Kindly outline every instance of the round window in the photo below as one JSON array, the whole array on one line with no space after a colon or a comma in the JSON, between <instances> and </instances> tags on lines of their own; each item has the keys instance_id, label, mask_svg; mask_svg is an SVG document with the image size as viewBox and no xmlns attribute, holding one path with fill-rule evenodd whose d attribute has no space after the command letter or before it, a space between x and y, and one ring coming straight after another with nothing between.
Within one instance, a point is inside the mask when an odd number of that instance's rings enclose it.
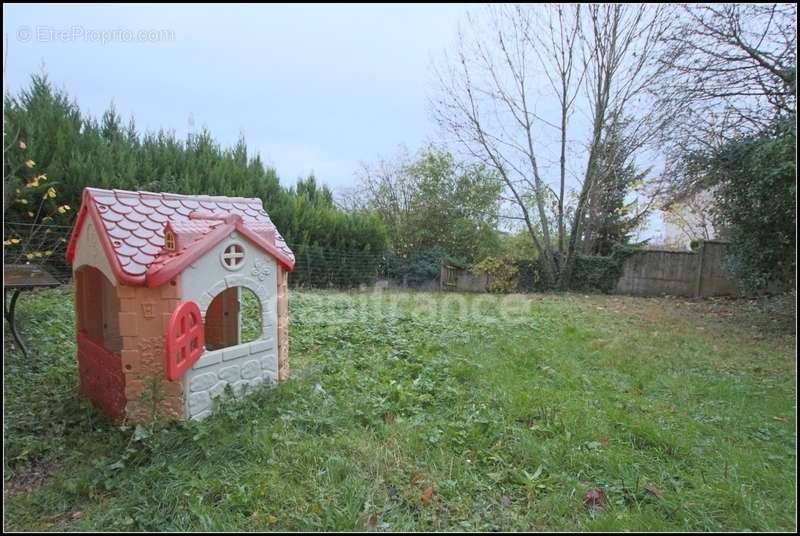
<instances>
[{"instance_id":1,"label":"round window","mask_svg":"<svg viewBox=\"0 0 800 536\"><path fill-rule=\"evenodd\" d=\"M221 254L221 260L224 267L230 270L238 270L244 265L245 251L243 246L238 243L234 243L227 246Z\"/></svg>"}]
</instances>

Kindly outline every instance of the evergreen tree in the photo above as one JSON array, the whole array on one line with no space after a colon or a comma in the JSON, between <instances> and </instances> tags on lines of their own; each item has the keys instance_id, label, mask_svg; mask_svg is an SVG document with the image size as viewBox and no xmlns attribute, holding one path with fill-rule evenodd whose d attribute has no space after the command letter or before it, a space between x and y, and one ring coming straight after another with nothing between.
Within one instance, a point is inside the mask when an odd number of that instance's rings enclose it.
<instances>
[{"instance_id":1,"label":"evergreen tree","mask_svg":"<svg viewBox=\"0 0 800 536\"><path fill-rule=\"evenodd\" d=\"M633 161L631 152L623 135L623 125L618 125L610 128L599 150L598 172L593 187L590 191L585 217L582 247L584 254L609 256L615 244L623 245L629 242L633 232L640 223L644 214L636 212L636 202L626 202L627 195L645 179L650 170L638 170Z\"/></svg>"},{"instance_id":2,"label":"evergreen tree","mask_svg":"<svg viewBox=\"0 0 800 536\"><path fill-rule=\"evenodd\" d=\"M46 176L47 186L57 191L57 203L78 209L85 186L134 190L259 198L289 245L302 254L313 245L319 254L313 259L304 259L328 284L345 285L357 284L377 273L387 242L385 230L380 220L370 213L341 211L334 205L332 192L312 176L287 189L281 186L275 169L265 166L258 155L250 155L243 136L231 148L221 148L207 128L181 141L170 131L138 133L133 118L125 125L113 105L98 120L81 114L79 107L63 91L55 89L45 76L32 76L31 86L14 96L6 95L4 101L5 128L26 142L26 150L7 151L5 166L6 188L12 192L5 215L6 221L41 223L42 213L29 210L30 203L15 191L23 192L30 177L15 173L29 160L35 162L36 171ZM77 210L55 211L49 223L70 225ZM302 284L307 277L301 268L293 277L294 284ZM359 259L357 263L342 259Z\"/></svg>"}]
</instances>

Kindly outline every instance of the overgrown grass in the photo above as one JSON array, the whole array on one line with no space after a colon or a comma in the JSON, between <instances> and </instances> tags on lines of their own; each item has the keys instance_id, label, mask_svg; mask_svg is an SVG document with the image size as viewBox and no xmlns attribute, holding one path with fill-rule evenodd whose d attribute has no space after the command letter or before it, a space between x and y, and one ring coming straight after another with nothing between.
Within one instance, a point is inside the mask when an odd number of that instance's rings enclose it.
<instances>
[{"instance_id":1,"label":"overgrown grass","mask_svg":"<svg viewBox=\"0 0 800 536\"><path fill-rule=\"evenodd\" d=\"M502 298L423 294L357 294L292 291L290 338L292 379L274 389L265 388L240 402L229 400L206 422L128 428L113 426L78 397L70 294L64 289L22 296L18 316L34 354L26 362L17 351L7 351L5 361L5 528L15 530L596 530L791 530L796 527L795 336L754 333L750 326L711 316L698 303L602 296L554 295ZM587 491L601 487L608 502L589 509L582 502Z\"/></svg>"}]
</instances>

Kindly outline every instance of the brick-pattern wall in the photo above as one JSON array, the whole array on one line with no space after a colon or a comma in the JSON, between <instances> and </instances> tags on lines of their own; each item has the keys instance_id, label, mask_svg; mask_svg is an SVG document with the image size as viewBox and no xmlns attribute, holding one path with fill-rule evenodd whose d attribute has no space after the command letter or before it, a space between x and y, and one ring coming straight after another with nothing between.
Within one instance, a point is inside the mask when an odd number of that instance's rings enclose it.
<instances>
[{"instance_id":1,"label":"brick-pattern wall","mask_svg":"<svg viewBox=\"0 0 800 536\"><path fill-rule=\"evenodd\" d=\"M288 350L288 273L278 266L277 277L277 323L278 361L278 380L281 381L287 380L289 375Z\"/></svg>"},{"instance_id":2,"label":"brick-pattern wall","mask_svg":"<svg viewBox=\"0 0 800 536\"><path fill-rule=\"evenodd\" d=\"M206 351L187 374L185 383L186 395L186 417L195 420L202 420L211 414L214 399L224 392L226 385L230 385L233 392L237 397L252 391L265 380L275 381L277 374L275 368L276 360L274 339L266 339L213 351Z\"/></svg>"},{"instance_id":3,"label":"brick-pattern wall","mask_svg":"<svg viewBox=\"0 0 800 536\"><path fill-rule=\"evenodd\" d=\"M155 410L159 419L180 420L184 418L184 403L182 383L178 381L170 382L165 375L164 337L166 326L172 313L180 302L178 285L171 282L157 288L117 286L117 295L120 303L119 322L119 331L122 341L122 368L125 375L126 414L129 422L135 423L151 419Z\"/></svg>"},{"instance_id":4,"label":"brick-pattern wall","mask_svg":"<svg viewBox=\"0 0 800 536\"><path fill-rule=\"evenodd\" d=\"M78 345L78 365L81 394L116 421L124 419L126 406L125 391L125 381L119 356L93 341L85 333L78 333L77 339Z\"/></svg>"}]
</instances>

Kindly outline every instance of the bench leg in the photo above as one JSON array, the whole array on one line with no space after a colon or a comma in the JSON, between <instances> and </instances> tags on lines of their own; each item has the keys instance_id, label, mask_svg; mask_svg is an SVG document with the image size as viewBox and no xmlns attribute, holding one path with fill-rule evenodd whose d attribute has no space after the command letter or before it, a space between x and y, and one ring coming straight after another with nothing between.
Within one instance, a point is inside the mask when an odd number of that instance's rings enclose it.
<instances>
[{"instance_id":1,"label":"bench leg","mask_svg":"<svg viewBox=\"0 0 800 536\"><path fill-rule=\"evenodd\" d=\"M15 321L15 313L16 303L21 290L19 289L15 289L9 305L5 301L7 293L4 293L4 315L10 326L13 337L17 345L22 352L25 358L28 358L28 350L18 332Z\"/></svg>"}]
</instances>

